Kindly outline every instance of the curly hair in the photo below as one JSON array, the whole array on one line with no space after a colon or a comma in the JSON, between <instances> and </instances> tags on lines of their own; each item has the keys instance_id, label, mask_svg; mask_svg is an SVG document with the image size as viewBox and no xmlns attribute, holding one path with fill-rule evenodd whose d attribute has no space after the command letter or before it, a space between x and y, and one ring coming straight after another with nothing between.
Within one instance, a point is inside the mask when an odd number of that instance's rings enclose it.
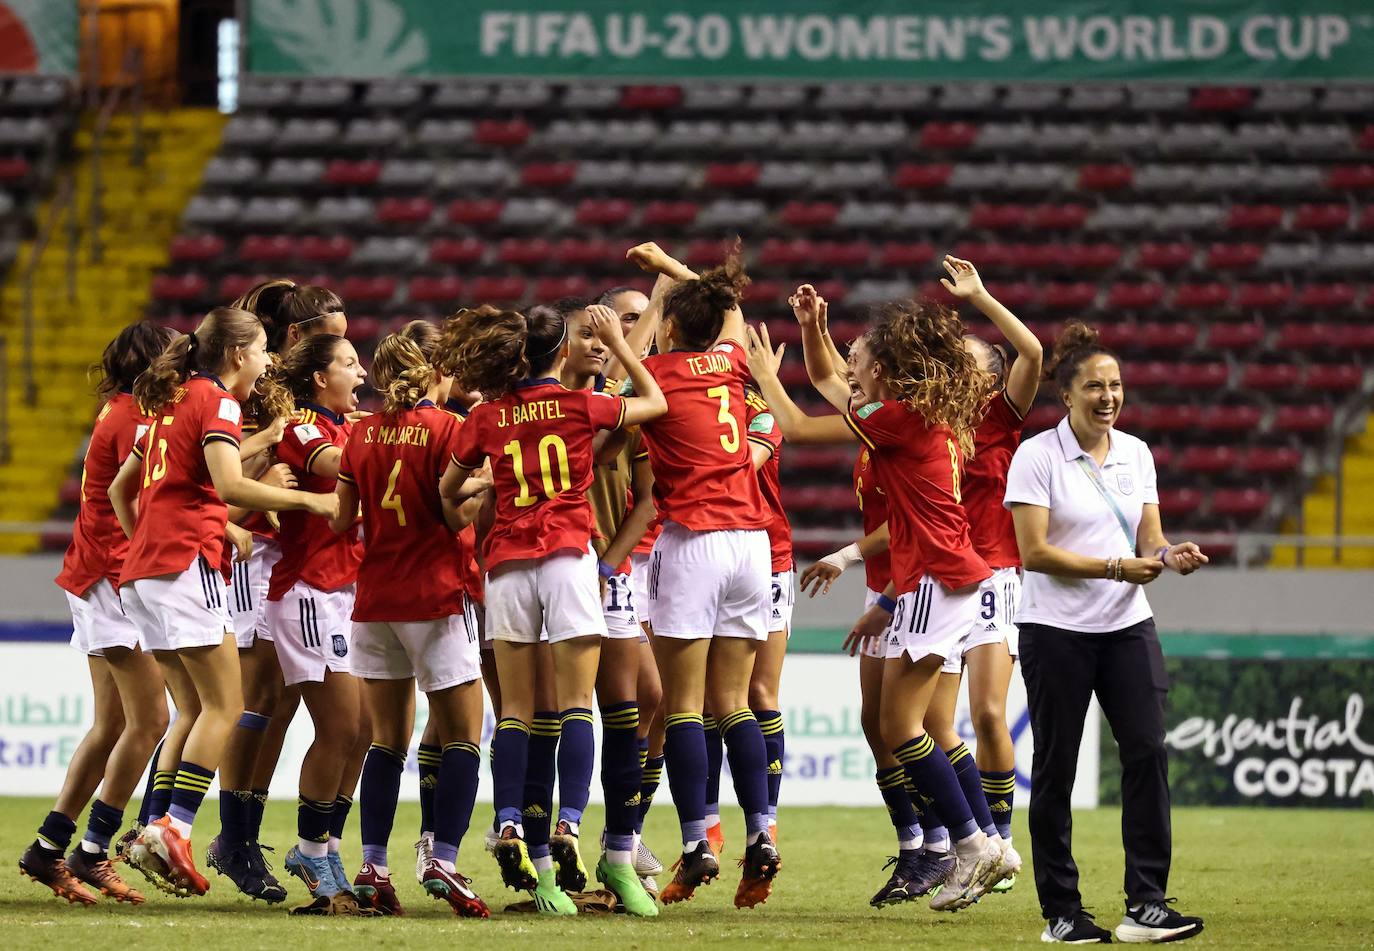
<instances>
[{"instance_id":1,"label":"curly hair","mask_svg":"<svg viewBox=\"0 0 1374 951\"><path fill-rule=\"evenodd\" d=\"M207 314L195 331L174 340L151 364L134 385L134 396L147 410L156 410L172 402L179 387L195 372L222 374L231 351L251 345L258 333L265 331L261 321L254 313L234 308L216 308ZM256 381L252 396L260 408L258 419L267 420L289 415L295 407L290 394L277 379L275 373L267 372Z\"/></svg>"},{"instance_id":2,"label":"curly hair","mask_svg":"<svg viewBox=\"0 0 1374 951\"><path fill-rule=\"evenodd\" d=\"M704 271L699 277L680 282L672 287L664 297L663 313L673 324L678 344L688 349L703 349L712 345L720 334L726 313L740 303L744 290L750 283L736 244L722 265Z\"/></svg>"},{"instance_id":3,"label":"curly hair","mask_svg":"<svg viewBox=\"0 0 1374 951\"><path fill-rule=\"evenodd\" d=\"M526 315L485 305L478 308L460 310L446 322L440 347L440 370L455 378L462 392L480 392L488 401L506 395L523 379L550 369L556 361L566 338L565 317L552 307L537 305Z\"/></svg>"},{"instance_id":4,"label":"curly hair","mask_svg":"<svg viewBox=\"0 0 1374 951\"><path fill-rule=\"evenodd\" d=\"M415 406L438 380L439 372L417 342L403 332L391 333L379 343L375 352L371 374L372 387L383 396L383 414L392 415Z\"/></svg>"},{"instance_id":5,"label":"curly hair","mask_svg":"<svg viewBox=\"0 0 1374 951\"><path fill-rule=\"evenodd\" d=\"M326 371L333 361L339 345L345 342L345 338L331 334L316 334L300 340L282 359L281 366L269 372L275 373L277 379L291 394L297 403L312 401L316 396L314 373Z\"/></svg>"},{"instance_id":6,"label":"curly hair","mask_svg":"<svg viewBox=\"0 0 1374 951\"><path fill-rule=\"evenodd\" d=\"M963 344L964 326L955 311L937 302L925 300L892 302L877 309L879 323L865 335L873 358L882 368L885 383L899 401L924 418L928 425L948 426L966 458L973 456L974 432L983 417L987 401L995 391L997 381L993 374L978 369L976 360Z\"/></svg>"},{"instance_id":7,"label":"curly hair","mask_svg":"<svg viewBox=\"0 0 1374 951\"><path fill-rule=\"evenodd\" d=\"M1110 349L1099 342L1099 334L1097 330L1081 321L1070 321L1062 330L1055 342L1042 370L1042 381L1054 381L1061 394L1069 390L1081 364L1095 355L1105 355L1120 363L1119 357Z\"/></svg>"},{"instance_id":8,"label":"curly hair","mask_svg":"<svg viewBox=\"0 0 1374 951\"><path fill-rule=\"evenodd\" d=\"M99 378L95 388L97 395L102 402L110 400L116 393L131 391L139 377L178 336L174 330L149 320L139 320L125 327L104 349L100 363L90 369Z\"/></svg>"}]
</instances>

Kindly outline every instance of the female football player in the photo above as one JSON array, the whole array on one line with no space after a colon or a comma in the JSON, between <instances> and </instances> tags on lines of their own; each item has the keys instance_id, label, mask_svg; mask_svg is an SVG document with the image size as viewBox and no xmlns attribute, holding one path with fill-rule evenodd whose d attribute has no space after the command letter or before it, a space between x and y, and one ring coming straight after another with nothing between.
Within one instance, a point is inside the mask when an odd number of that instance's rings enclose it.
<instances>
[{"instance_id":1,"label":"female football player","mask_svg":"<svg viewBox=\"0 0 1374 951\"><path fill-rule=\"evenodd\" d=\"M488 633L495 646L503 702L493 745L496 808L501 832L495 851L507 885L533 891L540 911L573 915L577 909L557 883L548 844L534 827L527 848L520 820L531 724L535 710L535 658L542 632L551 644L561 728L558 768L561 793L589 786L593 757L591 702L605 624L591 543L594 521L585 493L592 480L593 438L598 431L641 424L664 412L664 396L624 341L619 321L601 308L588 314L596 334L622 362L639 397L566 390L557 380L567 353L567 323L554 308L537 308L528 315L486 309L460 312L445 329L446 359L463 391L480 391L486 401L476 406L459 433L458 448L440 489L448 499L459 503L464 481L488 459L492 465L495 499L494 521L484 540ZM638 881L632 863L635 802L620 806L610 802L605 876L631 914L653 916L658 910ZM628 762L606 764L616 776L638 774L636 743L628 748Z\"/></svg>"},{"instance_id":2,"label":"female football player","mask_svg":"<svg viewBox=\"0 0 1374 951\"><path fill-rule=\"evenodd\" d=\"M240 455L241 402L251 396L268 366L265 329L255 314L230 308L211 310L194 332L173 342L136 381L133 395L153 416L148 431L111 483L109 494L116 516L131 541L121 576L121 601L139 630L142 648L154 651L186 731L173 730L162 755L179 761L167 814L153 820L129 849L132 860L151 852L168 865L171 879L180 887L202 895L209 885L195 868L190 846L191 825L230 735L243 710L238 657L226 606L227 589L220 573L226 566L225 538L229 505L261 511L301 510L333 516L335 497L271 486L244 477ZM259 394L269 413L284 416L289 397L268 380Z\"/></svg>"},{"instance_id":3,"label":"female football player","mask_svg":"<svg viewBox=\"0 0 1374 951\"><path fill-rule=\"evenodd\" d=\"M73 903L93 904L97 899L85 886L120 901L143 903L144 897L120 879L107 857L110 842L152 750L167 728L168 714L160 672L151 655L139 650L138 631L121 608L117 586L128 543L111 506L106 490L150 421L132 395L133 384L176 335L169 329L142 320L125 328L103 351L97 394L103 403L83 463L80 507L57 583L65 590L73 618L72 646L86 655L94 694L94 723L72 755L60 795L19 864L22 872ZM99 787L101 795L92 805L87 829L78 847L64 859L78 816Z\"/></svg>"}]
</instances>

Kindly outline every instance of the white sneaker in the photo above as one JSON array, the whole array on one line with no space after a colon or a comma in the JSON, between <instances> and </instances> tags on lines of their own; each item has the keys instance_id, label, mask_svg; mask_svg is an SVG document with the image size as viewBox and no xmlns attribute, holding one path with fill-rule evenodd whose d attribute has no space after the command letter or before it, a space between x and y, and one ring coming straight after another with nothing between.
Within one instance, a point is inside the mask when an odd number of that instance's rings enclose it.
<instances>
[{"instance_id":1,"label":"white sneaker","mask_svg":"<svg viewBox=\"0 0 1374 951\"><path fill-rule=\"evenodd\" d=\"M422 833L420 839L415 843L416 855L416 864L415 868L417 883L423 885L425 873L429 863L433 860L434 840L433 833Z\"/></svg>"},{"instance_id":2,"label":"white sneaker","mask_svg":"<svg viewBox=\"0 0 1374 951\"><path fill-rule=\"evenodd\" d=\"M1171 908L1167 902L1157 900L1130 907L1115 931L1116 939L1124 943L1160 943L1188 939L1202 932L1204 923L1202 918L1183 915Z\"/></svg>"},{"instance_id":3,"label":"white sneaker","mask_svg":"<svg viewBox=\"0 0 1374 951\"><path fill-rule=\"evenodd\" d=\"M500 833L495 829L490 826L488 826L484 835L484 850L491 854L495 855L497 845L500 840Z\"/></svg>"},{"instance_id":4,"label":"white sneaker","mask_svg":"<svg viewBox=\"0 0 1374 951\"><path fill-rule=\"evenodd\" d=\"M1022 868L1022 859L1010 843L1005 840L998 840L1001 844L1001 852L998 869L990 887L1015 878Z\"/></svg>"},{"instance_id":5,"label":"white sneaker","mask_svg":"<svg viewBox=\"0 0 1374 951\"><path fill-rule=\"evenodd\" d=\"M981 831L954 846L956 866L944 886L930 902L931 909L956 911L974 903L985 894L995 881L1002 854L1001 848Z\"/></svg>"},{"instance_id":6,"label":"white sneaker","mask_svg":"<svg viewBox=\"0 0 1374 951\"><path fill-rule=\"evenodd\" d=\"M637 837L633 861L636 874L642 877L661 874L664 870L663 864L643 841L642 838Z\"/></svg>"}]
</instances>

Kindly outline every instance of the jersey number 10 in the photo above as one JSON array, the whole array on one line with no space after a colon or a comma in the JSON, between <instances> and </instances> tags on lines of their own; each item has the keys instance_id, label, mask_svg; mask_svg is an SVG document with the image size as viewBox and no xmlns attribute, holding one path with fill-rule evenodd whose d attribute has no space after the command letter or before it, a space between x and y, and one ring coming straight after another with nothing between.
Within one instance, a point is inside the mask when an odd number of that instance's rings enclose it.
<instances>
[{"instance_id":1,"label":"jersey number 10","mask_svg":"<svg viewBox=\"0 0 1374 951\"><path fill-rule=\"evenodd\" d=\"M561 437L554 434L547 434L540 439L536 453L539 463L544 498L552 499L562 492L570 491L572 486L567 448ZM533 494L525 470L524 453L518 440L512 440L503 447L505 454L511 457L513 472L519 488L519 493L513 502L517 508L529 507L541 500Z\"/></svg>"}]
</instances>

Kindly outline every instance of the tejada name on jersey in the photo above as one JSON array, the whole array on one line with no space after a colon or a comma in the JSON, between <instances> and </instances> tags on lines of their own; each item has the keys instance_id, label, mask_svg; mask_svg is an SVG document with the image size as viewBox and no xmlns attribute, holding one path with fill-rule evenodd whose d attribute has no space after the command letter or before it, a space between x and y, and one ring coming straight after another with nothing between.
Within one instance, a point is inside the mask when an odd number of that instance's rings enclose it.
<instances>
[{"instance_id":1,"label":"tejada name on jersey","mask_svg":"<svg viewBox=\"0 0 1374 951\"><path fill-rule=\"evenodd\" d=\"M502 428L523 423L566 418L562 405L558 400L546 399L511 405L508 418L507 407L501 407L498 426Z\"/></svg>"},{"instance_id":2,"label":"tejada name on jersey","mask_svg":"<svg viewBox=\"0 0 1374 951\"><path fill-rule=\"evenodd\" d=\"M729 359L721 353L708 352L696 356L690 357L686 362L694 375L702 375L714 373L728 372L732 369Z\"/></svg>"},{"instance_id":3,"label":"tejada name on jersey","mask_svg":"<svg viewBox=\"0 0 1374 951\"><path fill-rule=\"evenodd\" d=\"M408 425L400 427L383 426L374 430L366 430L365 443L371 443L375 442L384 445L411 445L423 447L429 445L430 431L426 426L418 425Z\"/></svg>"}]
</instances>

